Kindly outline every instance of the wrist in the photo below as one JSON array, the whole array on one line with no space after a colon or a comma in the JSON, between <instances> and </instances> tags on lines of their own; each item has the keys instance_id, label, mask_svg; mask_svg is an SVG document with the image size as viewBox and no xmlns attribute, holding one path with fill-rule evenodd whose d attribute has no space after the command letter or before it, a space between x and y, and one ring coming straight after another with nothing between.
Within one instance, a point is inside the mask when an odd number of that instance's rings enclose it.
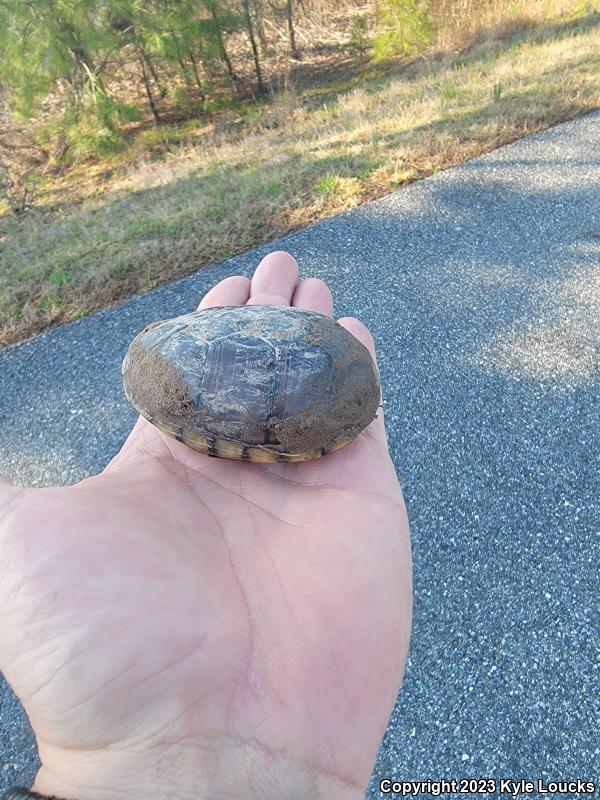
<instances>
[{"instance_id":1,"label":"wrist","mask_svg":"<svg viewBox=\"0 0 600 800\"><path fill-rule=\"evenodd\" d=\"M31 791L65 800L121 800L125 797L140 798L151 796L155 800L296 800L363 800L366 787L359 787L335 775L301 763L284 753L273 752L252 741L242 741L222 737L209 743L177 743L168 748L146 751L132 747L126 750L106 750L61 753L55 757L45 757L40 746L42 764Z\"/></svg>"}]
</instances>

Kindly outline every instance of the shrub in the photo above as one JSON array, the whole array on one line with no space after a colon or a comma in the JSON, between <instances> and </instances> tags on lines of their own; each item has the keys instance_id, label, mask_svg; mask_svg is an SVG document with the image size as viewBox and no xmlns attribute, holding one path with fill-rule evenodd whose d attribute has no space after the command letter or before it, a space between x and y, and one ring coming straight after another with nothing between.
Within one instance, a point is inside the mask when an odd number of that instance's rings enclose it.
<instances>
[{"instance_id":1,"label":"shrub","mask_svg":"<svg viewBox=\"0 0 600 800\"><path fill-rule=\"evenodd\" d=\"M427 44L430 40L432 32L432 23L424 0L383 0L379 9L378 30L375 38L373 56L376 61L395 55L405 55Z\"/></svg>"}]
</instances>

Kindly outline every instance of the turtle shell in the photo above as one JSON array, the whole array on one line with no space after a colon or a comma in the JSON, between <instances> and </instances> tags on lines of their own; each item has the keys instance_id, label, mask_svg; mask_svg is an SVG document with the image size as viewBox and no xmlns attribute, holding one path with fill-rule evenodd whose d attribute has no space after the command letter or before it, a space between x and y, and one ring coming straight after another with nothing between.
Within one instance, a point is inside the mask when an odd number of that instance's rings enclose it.
<instances>
[{"instance_id":1,"label":"turtle shell","mask_svg":"<svg viewBox=\"0 0 600 800\"><path fill-rule=\"evenodd\" d=\"M262 462L310 460L346 445L375 418L380 399L378 370L367 349L347 330L326 315L289 307L265 305L209 308L150 325L133 340L124 359L122 370L125 395L135 408L156 427L190 447L213 456Z\"/></svg>"}]
</instances>

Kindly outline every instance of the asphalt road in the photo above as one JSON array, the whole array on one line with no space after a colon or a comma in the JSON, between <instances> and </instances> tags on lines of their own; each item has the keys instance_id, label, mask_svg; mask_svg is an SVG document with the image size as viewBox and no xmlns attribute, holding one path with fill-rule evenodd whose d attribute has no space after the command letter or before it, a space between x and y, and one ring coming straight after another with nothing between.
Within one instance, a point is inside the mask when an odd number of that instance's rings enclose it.
<instances>
[{"instance_id":1,"label":"asphalt road","mask_svg":"<svg viewBox=\"0 0 600 800\"><path fill-rule=\"evenodd\" d=\"M273 249L288 249L298 258L303 276L316 275L328 281L334 292L337 316L354 314L370 325L378 346L391 448L408 507L414 550L415 600L414 629L406 677L374 771L369 797L379 797L378 780L387 777L403 780L479 777L526 779L600 779L600 114L591 114L506 147L160 289L0 352L0 470L21 484L69 484L100 470L118 450L136 417L121 392L120 364L130 338L149 322L191 310L207 287L235 272L250 275L260 258ZM15 698L6 686L0 695L0 789L32 781L38 764L31 732Z\"/></svg>"}]
</instances>

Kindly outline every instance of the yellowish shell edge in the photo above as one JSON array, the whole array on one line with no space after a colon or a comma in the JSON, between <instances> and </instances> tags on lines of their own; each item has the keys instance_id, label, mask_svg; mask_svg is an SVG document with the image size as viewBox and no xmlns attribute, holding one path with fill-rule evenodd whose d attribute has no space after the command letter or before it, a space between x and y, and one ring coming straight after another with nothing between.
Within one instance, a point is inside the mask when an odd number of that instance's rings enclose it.
<instances>
[{"instance_id":1,"label":"yellowish shell edge","mask_svg":"<svg viewBox=\"0 0 600 800\"><path fill-rule=\"evenodd\" d=\"M305 453L286 453L264 445L245 445L243 442L177 429L162 422L145 410L135 406L141 415L159 430L169 436L183 443L190 448L210 456L233 460L248 461L256 463L299 462L317 459L329 453L342 448L351 442L352 438L345 438L336 440L327 447Z\"/></svg>"}]
</instances>

